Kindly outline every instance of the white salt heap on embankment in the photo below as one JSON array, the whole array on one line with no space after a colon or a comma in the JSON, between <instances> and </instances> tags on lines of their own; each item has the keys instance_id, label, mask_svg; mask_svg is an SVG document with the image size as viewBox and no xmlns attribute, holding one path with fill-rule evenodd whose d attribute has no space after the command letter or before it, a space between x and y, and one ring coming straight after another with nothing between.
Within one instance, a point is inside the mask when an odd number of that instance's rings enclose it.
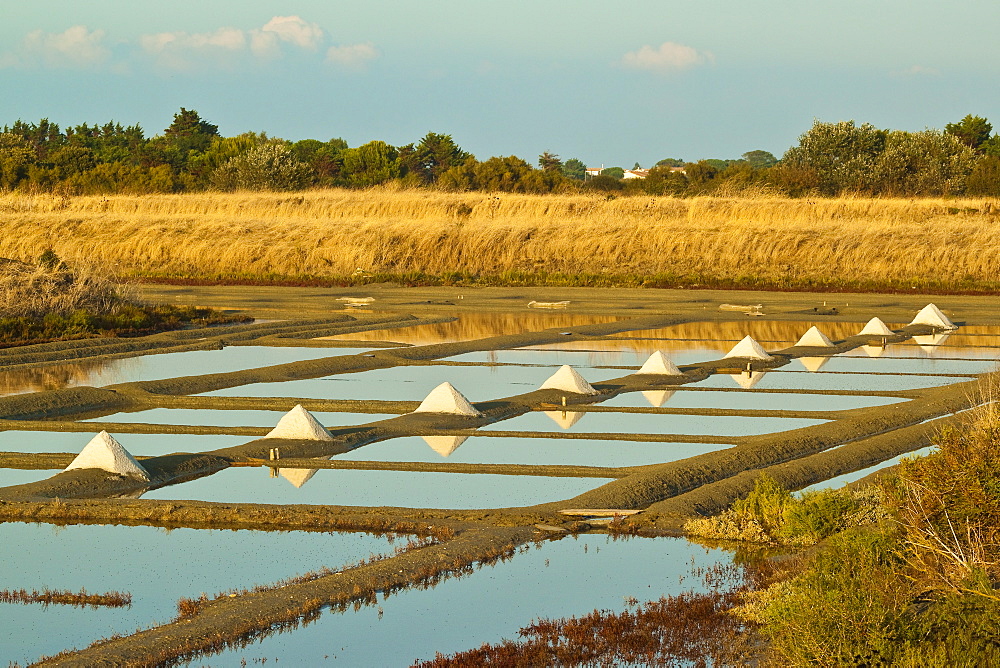
<instances>
[{"instance_id":1,"label":"white salt heap on embankment","mask_svg":"<svg viewBox=\"0 0 1000 668\"><path fill-rule=\"evenodd\" d=\"M892 336L895 334L879 317L874 317L869 321L859 333L858 335Z\"/></svg>"},{"instance_id":2,"label":"white salt heap on embankment","mask_svg":"<svg viewBox=\"0 0 1000 668\"><path fill-rule=\"evenodd\" d=\"M448 382L444 382L432 390L413 413L439 413L472 416L480 416L481 414L463 395Z\"/></svg>"},{"instance_id":3,"label":"white salt heap on embankment","mask_svg":"<svg viewBox=\"0 0 1000 668\"><path fill-rule=\"evenodd\" d=\"M550 377L541 385L539 389L546 389L557 390L575 394L588 395L595 395L599 393L574 369L567 365L563 365Z\"/></svg>"},{"instance_id":4,"label":"white salt heap on embankment","mask_svg":"<svg viewBox=\"0 0 1000 668\"><path fill-rule=\"evenodd\" d=\"M959 328L932 302L919 311L910 324L913 325L927 325L935 328L951 330Z\"/></svg>"},{"instance_id":5,"label":"white salt heap on embankment","mask_svg":"<svg viewBox=\"0 0 1000 668\"><path fill-rule=\"evenodd\" d=\"M264 438L333 441L333 437L325 427L317 421L315 417L301 405L297 405L282 417L274 428Z\"/></svg>"},{"instance_id":6,"label":"white salt heap on embankment","mask_svg":"<svg viewBox=\"0 0 1000 668\"><path fill-rule=\"evenodd\" d=\"M740 358L764 360L769 360L774 359L749 335L745 337L724 356L724 359L729 358Z\"/></svg>"},{"instance_id":7,"label":"white salt heap on embankment","mask_svg":"<svg viewBox=\"0 0 1000 668\"><path fill-rule=\"evenodd\" d=\"M654 351L650 356L636 373L636 375L668 375L670 376L683 375L680 369L660 351Z\"/></svg>"},{"instance_id":8,"label":"white salt heap on embankment","mask_svg":"<svg viewBox=\"0 0 1000 668\"><path fill-rule=\"evenodd\" d=\"M833 342L821 331L816 326L812 326L798 341L794 346L811 347L834 347Z\"/></svg>"},{"instance_id":9,"label":"white salt heap on embankment","mask_svg":"<svg viewBox=\"0 0 1000 668\"><path fill-rule=\"evenodd\" d=\"M65 470L84 469L101 469L115 474L137 478L148 481L150 479L148 473L131 454L126 451L122 445L104 430L91 439L91 440Z\"/></svg>"}]
</instances>

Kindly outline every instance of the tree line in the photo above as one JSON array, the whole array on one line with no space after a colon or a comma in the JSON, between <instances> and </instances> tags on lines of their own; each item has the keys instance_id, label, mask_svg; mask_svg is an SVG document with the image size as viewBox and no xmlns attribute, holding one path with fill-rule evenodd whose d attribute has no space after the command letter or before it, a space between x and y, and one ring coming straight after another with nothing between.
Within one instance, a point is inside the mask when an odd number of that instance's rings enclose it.
<instances>
[{"instance_id":1,"label":"tree line","mask_svg":"<svg viewBox=\"0 0 1000 668\"><path fill-rule=\"evenodd\" d=\"M753 189L793 196L858 194L876 196L1000 196L1000 138L986 119L970 115L944 129L913 132L881 129L851 121L832 123L817 122L779 159L766 151L754 149L733 160L707 159L691 162L676 158L661 159L642 179L625 179L622 167L609 167L596 176L588 176L584 162L547 152L539 155L536 166L517 156L494 157L481 161L463 149L448 135L431 132L415 143L396 147L378 139L352 148L343 139L290 141L253 132L225 138L195 111L181 108L163 133L148 139L140 125L123 126L115 122L62 128L46 119L29 123L20 120L0 130L0 191L51 192L71 195L164 193L212 190L298 190L313 187L365 188L394 181L404 187L425 187L453 191L548 193L594 191L608 194L692 196L710 194L738 194Z\"/></svg>"}]
</instances>

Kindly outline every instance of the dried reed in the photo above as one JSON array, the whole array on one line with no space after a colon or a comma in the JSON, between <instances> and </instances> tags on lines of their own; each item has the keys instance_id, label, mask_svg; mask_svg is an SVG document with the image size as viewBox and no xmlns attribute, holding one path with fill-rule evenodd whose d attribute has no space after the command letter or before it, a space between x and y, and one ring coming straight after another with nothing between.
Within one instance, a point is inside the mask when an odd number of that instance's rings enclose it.
<instances>
[{"instance_id":1,"label":"dried reed","mask_svg":"<svg viewBox=\"0 0 1000 668\"><path fill-rule=\"evenodd\" d=\"M0 196L0 256L31 259L50 246L63 258L94 257L128 275L269 280L281 278L323 277L355 280L385 276L461 276L510 282L535 280L585 283L602 277L639 284L733 282L777 287L886 286L973 290L994 288L1000 271L1000 235L996 234L1000 202L989 200L732 197L603 199L586 195L504 195L379 189L365 191L325 190L294 194L197 194L149 196L78 197L67 203L57 197Z\"/></svg>"},{"instance_id":2,"label":"dried reed","mask_svg":"<svg viewBox=\"0 0 1000 668\"><path fill-rule=\"evenodd\" d=\"M101 594L92 594L83 589L78 592L74 592L59 590L51 590L47 588L40 591L34 589L29 592L25 589L13 590L0 590L0 603L18 603L23 604L40 603L44 606L53 605L69 605L81 607L130 607L132 598L130 593L114 591Z\"/></svg>"}]
</instances>

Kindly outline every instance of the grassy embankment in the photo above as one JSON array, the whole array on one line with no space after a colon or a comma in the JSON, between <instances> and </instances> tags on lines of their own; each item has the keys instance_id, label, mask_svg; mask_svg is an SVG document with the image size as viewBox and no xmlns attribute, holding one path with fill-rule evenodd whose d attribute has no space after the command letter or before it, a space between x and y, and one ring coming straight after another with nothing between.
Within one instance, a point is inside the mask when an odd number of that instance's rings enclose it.
<instances>
[{"instance_id":1,"label":"grassy embankment","mask_svg":"<svg viewBox=\"0 0 1000 668\"><path fill-rule=\"evenodd\" d=\"M31 260L50 247L63 258L97 258L125 276L152 280L340 285L393 281L409 284L553 285L750 288L827 290L990 293L1000 289L999 201L984 199L811 199L699 197L690 199L635 197L611 199L590 195L497 195L377 189L368 191L324 190L290 194L206 194L61 198L11 195L0 197L0 256Z\"/></svg>"}]
</instances>

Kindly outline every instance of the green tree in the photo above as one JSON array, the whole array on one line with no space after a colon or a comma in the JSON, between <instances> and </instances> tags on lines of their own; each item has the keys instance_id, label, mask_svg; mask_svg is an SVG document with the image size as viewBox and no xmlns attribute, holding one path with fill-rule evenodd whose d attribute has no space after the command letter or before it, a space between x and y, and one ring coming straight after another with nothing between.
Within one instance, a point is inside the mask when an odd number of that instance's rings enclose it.
<instances>
[{"instance_id":1,"label":"green tree","mask_svg":"<svg viewBox=\"0 0 1000 668\"><path fill-rule=\"evenodd\" d=\"M682 167L686 164L684 160L675 158L666 158L657 162L655 166L668 167Z\"/></svg>"},{"instance_id":2,"label":"green tree","mask_svg":"<svg viewBox=\"0 0 1000 668\"><path fill-rule=\"evenodd\" d=\"M950 123L945 126L945 132L956 137L964 144L974 149L978 148L990 138L990 134L992 130L992 125L984 118L969 114L960 121L956 123Z\"/></svg>"},{"instance_id":3,"label":"green tree","mask_svg":"<svg viewBox=\"0 0 1000 668\"><path fill-rule=\"evenodd\" d=\"M583 181L586 175L586 165L581 160L574 158L564 161L562 168L563 175L569 178L576 180Z\"/></svg>"},{"instance_id":4,"label":"green tree","mask_svg":"<svg viewBox=\"0 0 1000 668\"><path fill-rule=\"evenodd\" d=\"M476 172L479 162L475 157L470 155L462 164L454 166L442 174L437 185L444 190L461 192L478 189L478 185L476 181Z\"/></svg>"},{"instance_id":5,"label":"green tree","mask_svg":"<svg viewBox=\"0 0 1000 668\"><path fill-rule=\"evenodd\" d=\"M93 151L82 146L71 146L59 147L49 155L54 168L54 176L61 181L73 175L92 169L96 166Z\"/></svg>"},{"instance_id":6,"label":"green tree","mask_svg":"<svg viewBox=\"0 0 1000 668\"><path fill-rule=\"evenodd\" d=\"M991 155L996 157L1000 157L1000 135L995 135L979 145L979 150L987 155Z\"/></svg>"},{"instance_id":7,"label":"green tree","mask_svg":"<svg viewBox=\"0 0 1000 668\"><path fill-rule=\"evenodd\" d=\"M606 175L619 180L623 179L624 175L624 169L621 167L609 167L601 171L599 175Z\"/></svg>"},{"instance_id":8,"label":"green tree","mask_svg":"<svg viewBox=\"0 0 1000 668\"><path fill-rule=\"evenodd\" d=\"M563 164L560 158L557 154L553 154L548 151L544 151L538 158L538 166L544 171L559 171L561 172Z\"/></svg>"},{"instance_id":9,"label":"green tree","mask_svg":"<svg viewBox=\"0 0 1000 668\"><path fill-rule=\"evenodd\" d=\"M450 135L428 132L416 146L409 146L401 148L399 152L400 170L402 174L414 175L421 184L428 185L436 183L444 173L453 167L462 163L470 156L456 144Z\"/></svg>"},{"instance_id":10,"label":"green tree","mask_svg":"<svg viewBox=\"0 0 1000 668\"><path fill-rule=\"evenodd\" d=\"M273 140L259 145L240 155L231 159L213 173L212 182L222 190L266 190L287 191L303 189L310 184L314 174L308 165L298 160L288 146L283 142Z\"/></svg>"},{"instance_id":11,"label":"green tree","mask_svg":"<svg viewBox=\"0 0 1000 668\"><path fill-rule=\"evenodd\" d=\"M711 189L719 172L718 167L709 160L702 160L695 163L687 163L684 167L685 173L688 183L688 187L689 191L695 194L707 192Z\"/></svg>"},{"instance_id":12,"label":"green tree","mask_svg":"<svg viewBox=\"0 0 1000 668\"><path fill-rule=\"evenodd\" d=\"M35 162L34 151L23 137L12 133L0 133L0 188L7 190L15 188L21 180L27 176L29 166Z\"/></svg>"},{"instance_id":13,"label":"green tree","mask_svg":"<svg viewBox=\"0 0 1000 668\"><path fill-rule=\"evenodd\" d=\"M774 166L778 161L776 157L768 151L760 150L755 150L744 153L741 158L749 163L752 168L759 169L766 168Z\"/></svg>"},{"instance_id":14,"label":"green tree","mask_svg":"<svg viewBox=\"0 0 1000 668\"><path fill-rule=\"evenodd\" d=\"M668 166L656 166L651 168L646 178L642 183L644 192L651 195L668 196L680 196L686 191L688 184L685 174L674 171Z\"/></svg>"},{"instance_id":15,"label":"green tree","mask_svg":"<svg viewBox=\"0 0 1000 668\"><path fill-rule=\"evenodd\" d=\"M348 184L354 187L368 187L383 183L399 176L400 171L398 150L384 141L375 140L353 149L347 149L342 152L343 164L343 174Z\"/></svg>"},{"instance_id":16,"label":"green tree","mask_svg":"<svg viewBox=\"0 0 1000 668\"><path fill-rule=\"evenodd\" d=\"M967 178L973 170L977 160L976 152L955 135L937 130L927 130L919 132L892 131L887 134L884 151L879 156L869 177L869 190L875 194L931 196L944 195L958 195L965 192Z\"/></svg>"},{"instance_id":17,"label":"green tree","mask_svg":"<svg viewBox=\"0 0 1000 668\"><path fill-rule=\"evenodd\" d=\"M174 115L173 121L169 127L164 130L164 137L168 143L175 147L181 152L195 151L204 152L210 145L213 138L219 136L218 126L202 120L197 111L181 107L180 112Z\"/></svg>"},{"instance_id":18,"label":"green tree","mask_svg":"<svg viewBox=\"0 0 1000 668\"><path fill-rule=\"evenodd\" d=\"M986 155L979 159L968 177L966 191L967 195L994 197L1000 196L1000 156Z\"/></svg>"},{"instance_id":19,"label":"green tree","mask_svg":"<svg viewBox=\"0 0 1000 668\"><path fill-rule=\"evenodd\" d=\"M615 192L623 190L624 186L622 179L613 176L602 172L597 176L590 179L585 182L582 187L583 189L601 192Z\"/></svg>"},{"instance_id":20,"label":"green tree","mask_svg":"<svg viewBox=\"0 0 1000 668\"><path fill-rule=\"evenodd\" d=\"M789 149L781 161L793 172L803 173L812 170L816 176L818 190L824 195L836 195L846 191L861 192L868 190L871 184L871 176L878 158L884 149L888 131L880 130L869 124L858 126L852 121L844 121L837 123L824 123L817 120L809 131L800 136L798 145Z\"/></svg>"},{"instance_id":21,"label":"green tree","mask_svg":"<svg viewBox=\"0 0 1000 668\"><path fill-rule=\"evenodd\" d=\"M484 162L478 163L475 167L475 183L477 189L492 192L525 192L525 187L522 179L532 171L532 167L522 159L516 156L508 156L506 157L492 157Z\"/></svg>"}]
</instances>

